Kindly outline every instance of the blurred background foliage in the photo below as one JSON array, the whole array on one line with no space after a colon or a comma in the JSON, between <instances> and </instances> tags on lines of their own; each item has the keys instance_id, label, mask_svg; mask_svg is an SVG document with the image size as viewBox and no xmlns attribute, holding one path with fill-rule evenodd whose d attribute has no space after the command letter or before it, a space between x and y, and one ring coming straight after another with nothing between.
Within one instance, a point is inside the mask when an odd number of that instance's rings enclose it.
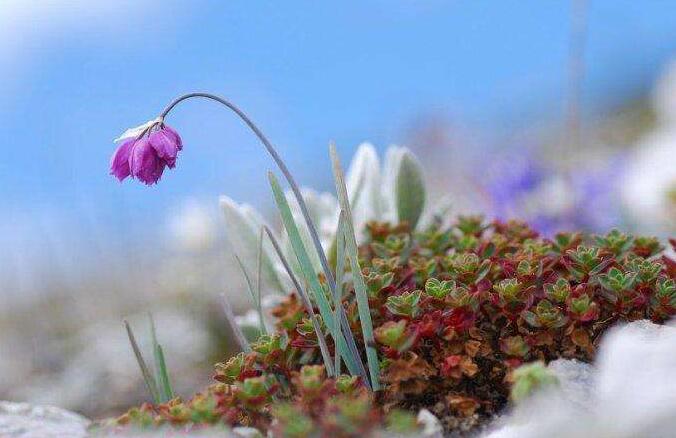
<instances>
[{"instance_id":1,"label":"blurred background foliage","mask_svg":"<svg viewBox=\"0 0 676 438\"><path fill-rule=\"evenodd\" d=\"M327 3L307 1L282 7L278 2L158 1L0 0L0 197L4 219L0 231L0 398L56 404L95 416L109 414L144 397L143 387L120 321L127 316L144 334L145 312L153 311L178 393L189 394L209 380L213 361L228 354L229 344L216 298L225 291L241 313L249 306L243 280L233 264L216 198L222 193L253 205L276 225L264 170L274 167L250 133L220 108L203 102L186 104L168 120L183 134L185 148L177 169L166 174L160 185L148 188L132 183L119 184L107 174L113 139L126 128L153 118L171 98L185 91L206 90L229 97L247 110L275 142L302 185L328 191L331 187L327 143L334 139L345 162L363 140L373 142L381 152L392 143L409 146L425 165L432 203L447 196L454 212L482 212L490 216L528 219L545 234L572 227L593 231L616 227L666 237L676 228L676 67L671 63L676 53L676 9L670 1L637 2L625 0L521 1L381 1Z\"/></svg>"}]
</instances>

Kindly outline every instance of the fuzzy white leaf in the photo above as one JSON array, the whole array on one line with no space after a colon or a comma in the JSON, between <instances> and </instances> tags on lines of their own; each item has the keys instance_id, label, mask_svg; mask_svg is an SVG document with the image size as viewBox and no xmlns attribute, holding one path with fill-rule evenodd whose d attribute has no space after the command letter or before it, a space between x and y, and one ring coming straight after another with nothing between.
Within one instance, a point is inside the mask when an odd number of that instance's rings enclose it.
<instances>
[{"instance_id":1,"label":"fuzzy white leaf","mask_svg":"<svg viewBox=\"0 0 676 438\"><path fill-rule=\"evenodd\" d=\"M154 124L158 123L159 121L158 119L154 119L143 124L135 127L130 128L126 130L118 137L113 141L116 143L131 138L135 138L141 135L145 130L149 128Z\"/></svg>"},{"instance_id":2,"label":"fuzzy white leaf","mask_svg":"<svg viewBox=\"0 0 676 438\"><path fill-rule=\"evenodd\" d=\"M336 198L328 192L320 193L311 189L301 188L301 194L307 206L309 215L316 227L320 240L325 251L329 249L335 232L335 224L337 223L338 205ZM293 218L297 225L303 244L308 248L312 248L313 242L309 231L303 217L299 205L290 189L284 193L291 210ZM295 274L300 275L299 267L285 231L282 238L282 245L285 255L289 261ZM322 272L322 267L318 255L313 250L308 253L311 260L312 266L317 273Z\"/></svg>"},{"instance_id":3,"label":"fuzzy white leaf","mask_svg":"<svg viewBox=\"0 0 676 438\"><path fill-rule=\"evenodd\" d=\"M235 253L239 256L247 270L252 274L256 272L258 244L258 240L261 227L265 222L258 212L247 204L238 204L227 196L221 196L220 203L224 215L227 231L226 236ZM263 244L262 263L262 284L277 293L286 293L290 286L288 278L277 268L274 255L274 251L269 242L265 239Z\"/></svg>"},{"instance_id":4,"label":"fuzzy white leaf","mask_svg":"<svg viewBox=\"0 0 676 438\"><path fill-rule=\"evenodd\" d=\"M401 159L406 149L398 146L391 146L387 149L383 166L380 210L381 216L379 220L391 222L397 222L398 218L396 210L396 180L400 165Z\"/></svg>"},{"instance_id":5,"label":"fuzzy white leaf","mask_svg":"<svg viewBox=\"0 0 676 438\"><path fill-rule=\"evenodd\" d=\"M369 143L362 143L358 148L350 164L346 177L346 183L349 199L352 207L353 215L353 222L357 233L357 237L360 237L366 223L371 220L376 220L380 218L383 202L381 198L381 183L380 164L378 156L374 146Z\"/></svg>"}]
</instances>

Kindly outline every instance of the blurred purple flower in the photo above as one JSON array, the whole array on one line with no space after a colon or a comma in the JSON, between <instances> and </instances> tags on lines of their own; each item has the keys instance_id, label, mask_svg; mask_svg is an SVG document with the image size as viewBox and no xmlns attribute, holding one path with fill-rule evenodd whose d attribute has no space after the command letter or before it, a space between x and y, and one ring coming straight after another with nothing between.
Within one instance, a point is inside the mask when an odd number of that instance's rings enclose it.
<instances>
[{"instance_id":1,"label":"blurred purple flower","mask_svg":"<svg viewBox=\"0 0 676 438\"><path fill-rule=\"evenodd\" d=\"M178 153L182 148L182 140L176 131L160 122L156 122L143 129L140 135L135 135L123 142L121 146L116 150L111 159L111 174L122 181L129 176L136 178L147 185L151 185L158 182L161 177L165 167L175 168ZM136 134L136 130L127 130L131 134Z\"/></svg>"},{"instance_id":2,"label":"blurred purple flower","mask_svg":"<svg viewBox=\"0 0 676 438\"><path fill-rule=\"evenodd\" d=\"M501 219L509 219L516 218L528 221L536 230L546 236L552 236L558 232L575 230L579 229L594 232L617 226L621 220L620 207L615 186L622 167L621 159L610 160L601 167L588 167L567 173L548 168L540 162L530 157L511 157L497 162L483 188L490 199L489 214Z\"/></svg>"},{"instance_id":3,"label":"blurred purple flower","mask_svg":"<svg viewBox=\"0 0 676 438\"><path fill-rule=\"evenodd\" d=\"M498 161L488 173L494 177L489 179L485 187L486 192L489 196L491 203L492 214L499 217L508 217L513 215L516 201L522 194L534 191L542 182L546 176L544 170L535 161L521 157L514 159L506 159Z\"/></svg>"}]
</instances>

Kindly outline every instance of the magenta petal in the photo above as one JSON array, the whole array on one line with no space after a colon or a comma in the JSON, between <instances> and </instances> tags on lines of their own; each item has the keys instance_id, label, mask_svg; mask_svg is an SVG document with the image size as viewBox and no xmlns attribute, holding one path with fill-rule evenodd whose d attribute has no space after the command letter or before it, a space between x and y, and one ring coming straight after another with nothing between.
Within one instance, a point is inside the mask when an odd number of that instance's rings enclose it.
<instances>
[{"instance_id":1,"label":"magenta petal","mask_svg":"<svg viewBox=\"0 0 676 438\"><path fill-rule=\"evenodd\" d=\"M130 170L129 161L131 150L135 140L131 139L119 146L111 158L110 165L111 170L110 174L115 176L121 182L131 174Z\"/></svg>"},{"instance_id":2,"label":"magenta petal","mask_svg":"<svg viewBox=\"0 0 676 438\"><path fill-rule=\"evenodd\" d=\"M152 146L147 138L143 138L134 143L129 159L129 166L132 176L149 185L156 183L160 178L164 170L166 164L165 160L159 157L156 150Z\"/></svg>"},{"instance_id":3,"label":"magenta petal","mask_svg":"<svg viewBox=\"0 0 676 438\"><path fill-rule=\"evenodd\" d=\"M176 159L179 150L178 145L173 135L163 130L159 130L150 134L148 140L151 146L155 149L157 156L164 160L170 168L174 168Z\"/></svg>"},{"instance_id":4,"label":"magenta petal","mask_svg":"<svg viewBox=\"0 0 676 438\"><path fill-rule=\"evenodd\" d=\"M174 129L167 125L163 125L163 131L164 131L173 138L173 140L175 143L178 150L182 150L182 146L183 146L181 137L179 135Z\"/></svg>"}]
</instances>

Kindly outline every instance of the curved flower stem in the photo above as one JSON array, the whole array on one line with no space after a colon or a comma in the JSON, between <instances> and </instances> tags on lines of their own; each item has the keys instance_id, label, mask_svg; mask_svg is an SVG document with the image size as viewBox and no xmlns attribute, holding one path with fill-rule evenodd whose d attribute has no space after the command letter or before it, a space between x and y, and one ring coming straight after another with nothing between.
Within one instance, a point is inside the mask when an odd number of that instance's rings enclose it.
<instances>
[{"instance_id":1,"label":"curved flower stem","mask_svg":"<svg viewBox=\"0 0 676 438\"><path fill-rule=\"evenodd\" d=\"M240 109L235 105L227 100L213 94L200 92L193 92L181 96L172 101L158 117L161 122L177 104L185 100L197 97L204 98L220 103L238 115L260 140L279 168L288 182L298 203L312 239L316 251L319 257L323 272L332 295L336 295L336 283L325 253L323 249L315 226L310 217L307 206L302 196L298 185L282 159L272 144L251 119ZM344 310L339 308L340 326L347 342L347 346L355 358L359 358L357 346ZM361 361L357 361L362 373L366 377ZM368 380L366 385L370 387Z\"/></svg>"},{"instance_id":2,"label":"curved flower stem","mask_svg":"<svg viewBox=\"0 0 676 438\"><path fill-rule=\"evenodd\" d=\"M281 171L288 182L300 207L302 214L307 225L322 266L323 271L331 291L335 294L335 280L329 266L327 258L315 227L311 219L306 205L301 194L299 187L282 159L272 144L262 132L246 114L234 104L225 99L210 93L195 92L183 95L177 98L169 104L161 114L159 119L164 119L168 114L176 105L185 100L196 97L206 98L217 102L227 107L240 117L259 139L263 144Z\"/></svg>"}]
</instances>

